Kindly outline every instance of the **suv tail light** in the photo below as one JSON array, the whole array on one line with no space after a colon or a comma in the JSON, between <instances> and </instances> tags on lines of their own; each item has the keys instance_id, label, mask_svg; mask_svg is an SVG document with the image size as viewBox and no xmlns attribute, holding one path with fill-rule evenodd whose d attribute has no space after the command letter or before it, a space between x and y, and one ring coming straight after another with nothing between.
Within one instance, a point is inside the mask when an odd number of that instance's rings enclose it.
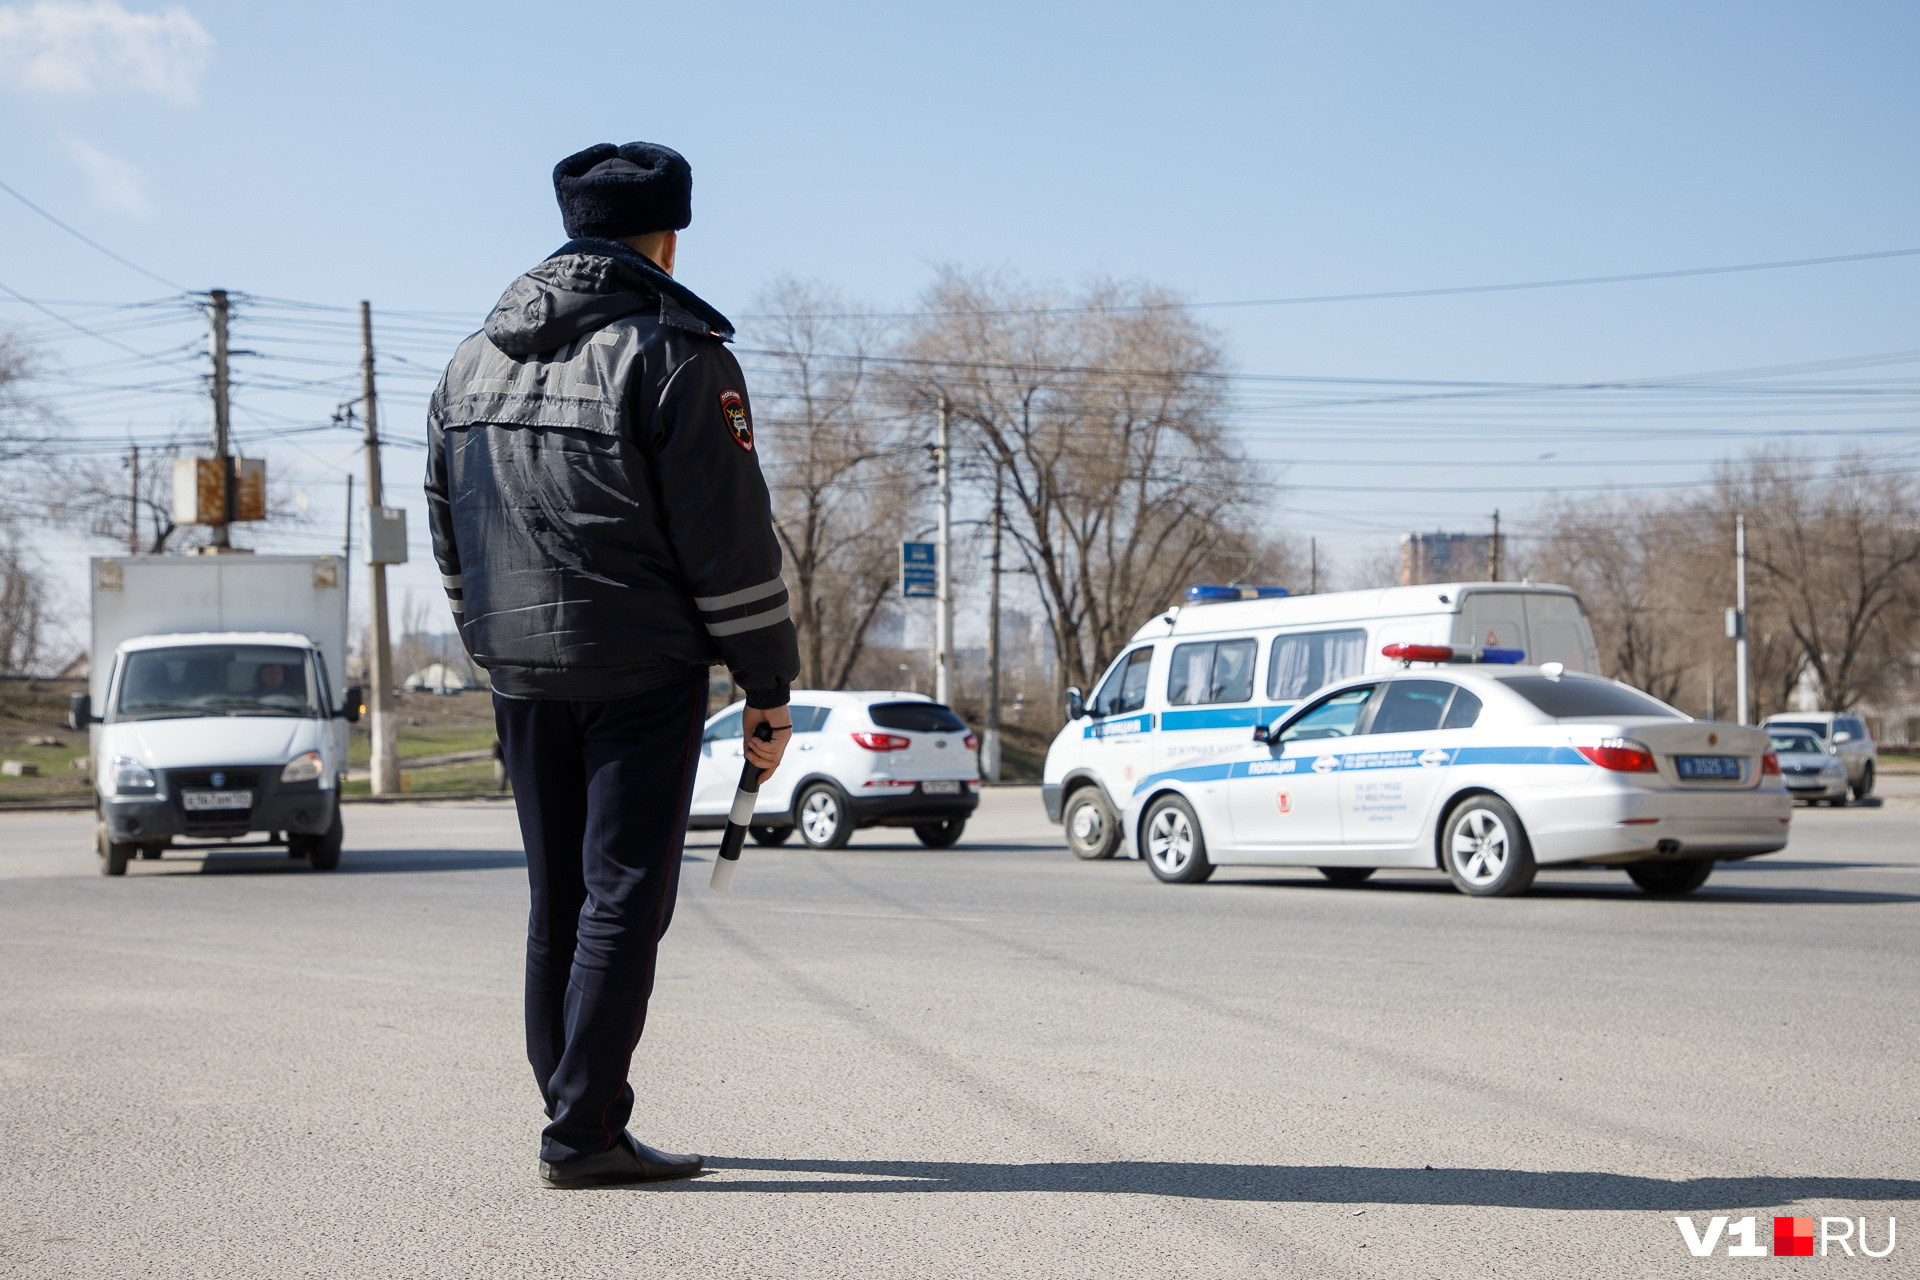
<instances>
[{"instance_id":1,"label":"suv tail light","mask_svg":"<svg viewBox=\"0 0 1920 1280\"><path fill-rule=\"evenodd\" d=\"M1781 769L1777 754L1771 750L1763 754L1761 762L1761 775L1781 775Z\"/></svg>"},{"instance_id":2,"label":"suv tail light","mask_svg":"<svg viewBox=\"0 0 1920 1280\"><path fill-rule=\"evenodd\" d=\"M973 733L969 732L964 739L964 746L969 751L976 751L979 749L980 739Z\"/></svg>"},{"instance_id":3,"label":"suv tail light","mask_svg":"<svg viewBox=\"0 0 1920 1280\"><path fill-rule=\"evenodd\" d=\"M1630 772L1658 772L1652 753L1646 746L1638 741L1620 738L1603 739L1597 746L1578 746L1577 751L1591 762L1611 771Z\"/></svg>"},{"instance_id":4,"label":"suv tail light","mask_svg":"<svg viewBox=\"0 0 1920 1280\"><path fill-rule=\"evenodd\" d=\"M861 731L851 735L856 744L869 751L882 752L908 749L912 744L909 738L891 734Z\"/></svg>"}]
</instances>

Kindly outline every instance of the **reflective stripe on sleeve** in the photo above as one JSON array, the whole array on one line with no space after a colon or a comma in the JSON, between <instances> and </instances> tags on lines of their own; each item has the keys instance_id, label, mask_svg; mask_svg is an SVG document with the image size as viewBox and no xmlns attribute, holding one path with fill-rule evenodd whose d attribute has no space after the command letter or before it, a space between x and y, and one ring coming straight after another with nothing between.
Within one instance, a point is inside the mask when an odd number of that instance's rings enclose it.
<instances>
[{"instance_id":1,"label":"reflective stripe on sleeve","mask_svg":"<svg viewBox=\"0 0 1920 1280\"><path fill-rule=\"evenodd\" d=\"M779 593L785 590L783 580L777 576L767 582L722 595L710 597L695 597L694 603L702 612L713 612L761 600Z\"/></svg>"},{"instance_id":2,"label":"reflective stripe on sleeve","mask_svg":"<svg viewBox=\"0 0 1920 1280\"><path fill-rule=\"evenodd\" d=\"M726 622L705 624L709 634L715 637L723 637L763 628L787 620L790 616L789 604L784 601L773 609Z\"/></svg>"},{"instance_id":3,"label":"reflective stripe on sleeve","mask_svg":"<svg viewBox=\"0 0 1920 1280\"><path fill-rule=\"evenodd\" d=\"M461 575L452 575L442 574L442 587L449 591L460 591L463 586L463 579Z\"/></svg>"}]
</instances>

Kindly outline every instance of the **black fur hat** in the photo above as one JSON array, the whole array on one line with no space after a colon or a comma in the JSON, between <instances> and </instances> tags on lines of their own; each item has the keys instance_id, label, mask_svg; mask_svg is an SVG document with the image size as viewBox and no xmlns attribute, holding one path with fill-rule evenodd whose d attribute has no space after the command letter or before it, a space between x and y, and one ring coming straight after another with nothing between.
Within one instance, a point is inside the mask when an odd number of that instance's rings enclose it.
<instances>
[{"instance_id":1,"label":"black fur hat","mask_svg":"<svg viewBox=\"0 0 1920 1280\"><path fill-rule=\"evenodd\" d=\"M691 223L691 168L683 156L669 148L643 141L621 145L599 143L564 159L554 168L553 181L568 237L617 238L685 228Z\"/></svg>"}]
</instances>

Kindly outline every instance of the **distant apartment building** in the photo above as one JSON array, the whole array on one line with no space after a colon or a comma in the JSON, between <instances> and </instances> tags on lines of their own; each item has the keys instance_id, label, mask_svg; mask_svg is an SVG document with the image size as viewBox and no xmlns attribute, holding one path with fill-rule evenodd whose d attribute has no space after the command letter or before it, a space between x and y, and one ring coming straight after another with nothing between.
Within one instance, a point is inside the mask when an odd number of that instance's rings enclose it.
<instances>
[{"instance_id":1,"label":"distant apartment building","mask_svg":"<svg viewBox=\"0 0 1920 1280\"><path fill-rule=\"evenodd\" d=\"M1489 580L1493 575L1493 539L1489 534L1429 533L1408 533L1401 535L1401 585L1408 586L1437 582Z\"/></svg>"}]
</instances>

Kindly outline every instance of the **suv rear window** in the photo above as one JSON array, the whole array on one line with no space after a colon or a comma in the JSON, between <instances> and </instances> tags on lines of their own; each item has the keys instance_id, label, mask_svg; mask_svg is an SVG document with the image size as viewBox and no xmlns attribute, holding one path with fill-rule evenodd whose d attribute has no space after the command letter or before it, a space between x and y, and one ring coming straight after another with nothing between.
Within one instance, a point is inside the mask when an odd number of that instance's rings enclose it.
<instances>
[{"instance_id":1,"label":"suv rear window","mask_svg":"<svg viewBox=\"0 0 1920 1280\"><path fill-rule=\"evenodd\" d=\"M965 732L966 724L948 707L940 704L920 702L891 702L875 704L868 708L869 717L875 725L882 728L915 732Z\"/></svg>"},{"instance_id":2,"label":"suv rear window","mask_svg":"<svg viewBox=\"0 0 1920 1280\"><path fill-rule=\"evenodd\" d=\"M1611 681L1565 677L1556 680L1545 676L1498 677L1499 682L1520 695L1545 714L1557 718L1617 716L1638 716L1682 718L1678 712L1648 695Z\"/></svg>"}]
</instances>

